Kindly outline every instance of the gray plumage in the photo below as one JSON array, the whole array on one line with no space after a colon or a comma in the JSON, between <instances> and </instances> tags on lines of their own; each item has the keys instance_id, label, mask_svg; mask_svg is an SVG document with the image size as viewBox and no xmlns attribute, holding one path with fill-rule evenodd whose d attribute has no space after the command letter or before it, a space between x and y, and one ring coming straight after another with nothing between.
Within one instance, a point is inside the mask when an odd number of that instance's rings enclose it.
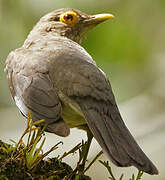
<instances>
[{"instance_id":1,"label":"gray plumage","mask_svg":"<svg viewBox=\"0 0 165 180\"><path fill-rule=\"evenodd\" d=\"M42 18L32 30L22 47L10 53L6 61L6 69L8 76L9 85L12 96L23 115L27 116L27 112L31 112L34 121L42 119L48 124L47 131L62 136L68 136L71 127L76 127L80 128L85 125L87 125L100 145L113 163L119 166L134 166L141 170L151 174L159 174L156 168L139 147L125 125L118 110L112 90L108 79L105 74L101 71L88 53L80 45L84 36L84 31L86 32L100 22L90 25L85 25L86 19L94 19L94 16L90 16L73 9L62 9L48 14ZM74 11L78 16L78 21L76 25L72 26L59 21L59 16L68 11Z\"/></svg>"}]
</instances>

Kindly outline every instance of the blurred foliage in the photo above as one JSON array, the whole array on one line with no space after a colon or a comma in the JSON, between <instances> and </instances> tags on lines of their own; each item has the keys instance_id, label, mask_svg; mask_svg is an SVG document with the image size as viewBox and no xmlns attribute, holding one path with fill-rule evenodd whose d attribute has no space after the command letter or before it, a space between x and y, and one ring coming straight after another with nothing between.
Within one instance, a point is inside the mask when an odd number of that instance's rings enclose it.
<instances>
[{"instance_id":1,"label":"blurred foliage","mask_svg":"<svg viewBox=\"0 0 165 180\"><path fill-rule=\"evenodd\" d=\"M0 78L0 107L11 104L11 99L10 97L5 74L3 71L5 59L10 51L21 46L29 32L42 15L55 9L66 7L71 7L76 8L90 14L109 12L115 15L115 19L111 21L108 21L100 25L91 31L83 45L96 61L97 63L106 73L110 77L112 85L118 101L122 101L136 95L148 87L152 83L156 80L156 76L153 72L152 61L155 54L162 53L164 52L165 30L164 18L165 18L165 0L138 0L140 1L132 0L104 0L100 1L94 0L72 0L68 1L62 0L27 0L29 1L21 0L14 1L12 0L0 0Z\"/></svg>"}]
</instances>

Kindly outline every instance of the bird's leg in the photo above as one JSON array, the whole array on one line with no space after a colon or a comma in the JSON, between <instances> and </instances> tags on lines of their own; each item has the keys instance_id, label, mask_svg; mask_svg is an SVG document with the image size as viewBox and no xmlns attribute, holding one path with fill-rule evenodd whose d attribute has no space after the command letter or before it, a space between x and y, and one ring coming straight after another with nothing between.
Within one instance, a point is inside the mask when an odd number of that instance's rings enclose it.
<instances>
[{"instance_id":1,"label":"bird's leg","mask_svg":"<svg viewBox=\"0 0 165 180\"><path fill-rule=\"evenodd\" d=\"M83 159L82 163L84 166L85 168L85 165L87 158L89 150L93 137L93 135L89 129L87 131L87 141L86 148L84 149L86 149Z\"/></svg>"},{"instance_id":2,"label":"bird's leg","mask_svg":"<svg viewBox=\"0 0 165 180\"><path fill-rule=\"evenodd\" d=\"M87 139L86 143L82 146L82 152L81 153L82 157L81 162L83 162L78 165L78 169L79 173L84 174L85 166L89 150L90 146L92 141L93 135L88 127L87 128L86 132L87 130Z\"/></svg>"}]
</instances>

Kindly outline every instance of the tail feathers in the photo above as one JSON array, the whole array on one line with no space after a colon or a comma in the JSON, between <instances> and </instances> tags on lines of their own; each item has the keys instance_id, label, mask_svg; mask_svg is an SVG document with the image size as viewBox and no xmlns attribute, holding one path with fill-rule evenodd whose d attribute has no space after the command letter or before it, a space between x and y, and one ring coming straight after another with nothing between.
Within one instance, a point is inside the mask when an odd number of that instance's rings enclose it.
<instances>
[{"instance_id":1,"label":"tail feathers","mask_svg":"<svg viewBox=\"0 0 165 180\"><path fill-rule=\"evenodd\" d=\"M158 174L158 170L157 169L154 165L148 158L141 149L136 142L125 125L119 113L114 116L108 116L104 114L102 114L95 109L89 108L91 109L84 109L82 108L84 114L87 121L88 125L94 136L100 145L103 149L103 150L108 156L115 165L122 167L132 166L132 165L136 167L140 170L150 174Z\"/></svg>"}]
</instances>

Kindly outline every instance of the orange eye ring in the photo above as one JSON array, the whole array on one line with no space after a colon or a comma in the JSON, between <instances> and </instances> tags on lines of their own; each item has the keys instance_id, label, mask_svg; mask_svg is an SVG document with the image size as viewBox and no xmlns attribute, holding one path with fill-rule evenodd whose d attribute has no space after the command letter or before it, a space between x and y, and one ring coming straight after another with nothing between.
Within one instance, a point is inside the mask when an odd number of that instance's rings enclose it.
<instances>
[{"instance_id":1,"label":"orange eye ring","mask_svg":"<svg viewBox=\"0 0 165 180\"><path fill-rule=\"evenodd\" d=\"M62 14L61 13L60 20L60 21L66 24L73 26L77 23L78 19L78 17L77 13L76 13L72 11L67 11L69 12L66 12Z\"/></svg>"}]
</instances>

